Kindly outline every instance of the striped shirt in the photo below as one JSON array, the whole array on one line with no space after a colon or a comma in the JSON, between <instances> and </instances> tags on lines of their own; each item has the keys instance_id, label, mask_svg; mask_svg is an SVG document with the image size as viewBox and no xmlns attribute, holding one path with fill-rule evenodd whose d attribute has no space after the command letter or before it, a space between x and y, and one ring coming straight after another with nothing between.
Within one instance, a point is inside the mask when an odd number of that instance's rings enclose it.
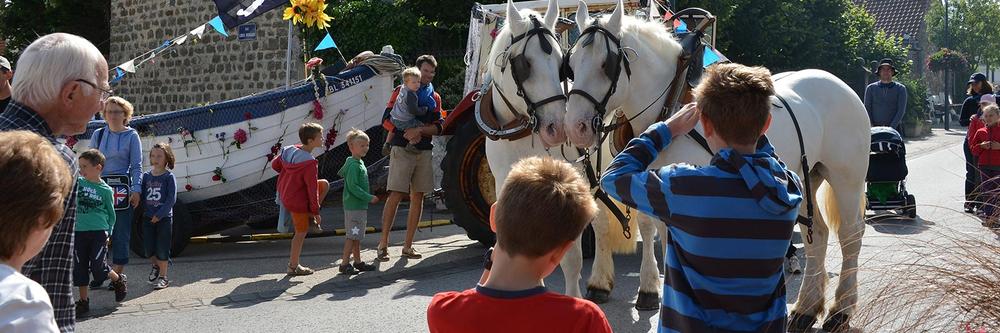
<instances>
[{"instance_id":1,"label":"striped shirt","mask_svg":"<svg viewBox=\"0 0 1000 333\"><path fill-rule=\"evenodd\" d=\"M667 148L673 136L665 123L657 123L627 145L625 150L615 158L601 181L602 188L617 200L664 221L668 225L667 246L665 252L663 300L661 307L660 332L784 332L786 317L785 289L782 265L790 240L801 200L799 179L776 158L766 138L761 140L754 155L743 155L728 148L720 151L708 166L672 165L655 170L646 170L659 152Z\"/></svg>"},{"instance_id":2,"label":"striped shirt","mask_svg":"<svg viewBox=\"0 0 1000 333\"><path fill-rule=\"evenodd\" d=\"M22 273L40 283L50 296L54 310L55 318L61 332L75 332L75 310L72 298L72 282L71 277L73 261L73 247L78 185L75 181L73 188L65 199L63 219L55 227L40 254L23 265ZM36 133L49 140L65 161L70 169L74 180L78 174L78 165L75 155L70 148L57 141L44 119L33 110L15 101L11 101L5 110L0 113L0 131L26 130Z\"/></svg>"}]
</instances>

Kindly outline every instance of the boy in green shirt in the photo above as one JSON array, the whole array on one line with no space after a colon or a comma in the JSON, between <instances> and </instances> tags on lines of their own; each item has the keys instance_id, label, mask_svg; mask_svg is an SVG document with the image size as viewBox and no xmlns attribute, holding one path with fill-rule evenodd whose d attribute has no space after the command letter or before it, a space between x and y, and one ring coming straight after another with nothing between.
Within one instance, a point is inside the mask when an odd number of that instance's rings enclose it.
<instances>
[{"instance_id":1,"label":"boy in green shirt","mask_svg":"<svg viewBox=\"0 0 1000 333\"><path fill-rule=\"evenodd\" d=\"M352 156L348 157L338 173L344 180L343 203L345 218L345 230L346 238L341 265L339 269L340 273L351 275L356 274L360 271L374 271L376 266L362 262L360 255L360 241L364 238L367 221L367 211L369 203L373 204L377 202L378 198L370 193L366 166L362 158L367 154L369 147L369 138L364 132L357 129L351 129L345 137ZM354 256L354 263L352 267L349 262L352 252Z\"/></svg>"},{"instance_id":2,"label":"boy in green shirt","mask_svg":"<svg viewBox=\"0 0 1000 333\"><path fill-rule=\"evenodd\" d=\"M98 149L91 149L82 153L79 159L80 175L78 180L79 190L77 198L77 222L75 226L75 262L73 274L74 285L79 287L80 300L76 302L76 315L81 316L89 312L89 278L91 274L96 282L110 278L117 302L124 300L127 294L126 277L124 273L119 274L112 270L106 261L108 239L115 223L114 196L112 189L100 178L106 159Z\"/></svg>"}]
</instances>

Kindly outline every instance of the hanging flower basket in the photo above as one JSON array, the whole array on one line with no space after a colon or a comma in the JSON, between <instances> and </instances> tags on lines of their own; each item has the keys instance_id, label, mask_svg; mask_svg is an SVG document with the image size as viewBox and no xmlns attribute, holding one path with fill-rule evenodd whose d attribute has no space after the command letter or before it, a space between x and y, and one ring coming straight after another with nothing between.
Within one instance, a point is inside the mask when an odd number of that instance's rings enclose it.
<instances>
[{"instance_id":1,"label":"hanging flower basket","mask_svg":"<svg viewBox=\"0 0 1000 333\"><path fill-rule=\"evenodd\" d=\"M963 71L969 69L969 64L965 55L958 51L947 49L949 48L943 48L928 57L927 68L932 71L942 71L946 70L959 71Z\"/></svg>"}]
</instances>

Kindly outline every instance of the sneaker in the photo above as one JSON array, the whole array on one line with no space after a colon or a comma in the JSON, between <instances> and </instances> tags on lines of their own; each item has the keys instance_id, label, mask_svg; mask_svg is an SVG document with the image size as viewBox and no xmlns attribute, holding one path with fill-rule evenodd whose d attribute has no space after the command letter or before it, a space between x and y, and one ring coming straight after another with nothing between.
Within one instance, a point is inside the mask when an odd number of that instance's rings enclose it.
<instances>
[{"instance_id":1,"label":"sneaker","mask_svg":"<svg viewBox=\"0 0 1000 333\"><path fill-rule=\"evenodd\" d=\"M310 268L300 265L298 265L294 267L289 266L287 271L287 275L292 276L299 276L310 275L314 273L314 272L315 271Z\"/></svg>"},{"instance_id":2,"label":"sneaker","mask_svg":"<svg viewBox=\"0 0 1000 333\"><path fill-rule=\"evenodd\" d=\"M353 264L353 267L359 271L373 271L377 269L374 265L362 262L357 262Z\"/></svg>"},{"instance_id":3,"label":"sneaker","mask_svg":"<svg viewBox=\"0 0 1000 333\"><path fill-rule=\"evenodd\" d=\"M389 256L387 248L379 248L377 251L377 260L384 262L389 261Z\"/></svg>"},{"instance_id":4,"label":"sneaker","mask_svg":"<svg viewBox=\"0 0 1000 333\"><path fill-rule=\"evenodd\" d=\"M78 318L86 314L90 311L89 303L89 299L85 300L82 299L76 302L75 303L75 311Z\"/></svg>"},{"instance_id":5,"label":"sneaker","mask_svg":"<svg viewBox=\"0 0 1000 333\"><path fill-rule=\"evenodd\" d=\"M148 279L148 283L152 284L156 283L157 279L159 276L159 269L158 265L152 265L152 268L149 274Z\"/></svg>"},{"instance_id":6,"label":"sneaker","mask_svg":"<svg viewBox=\"0 0 1000 333\"><path fill-rule=\"evenodd\" d=\"M785 271L791 274L802 274L801 266L800 262L797 256L793 256L786 259L784 263Z\"/></svg>"},{"instance_id":7,"label":"sneaker","mask_svg":"<svg viewBox=\"0 0 1000 333\"><path fill-rule=\"evenodd\" d=\"M115 298L116 302L122 302L126 298L127 294L127 277L124 273L120 273L118 281L113 281L109 284L114 288L115 294Z\"/></svg>"},{"instance_id":8,"label":"sneaker","mask_svg":"<svg viewBox=\"0 0 1000 333\"><path fill-rule=\"evenodd\" d=\"M165 277L158 277L153 289L155 290L159 290L167 288L169 286L169 282L167 278Z\"/></svg>"},{"instance_id":9,"label":"sneaker","mask_svg":"<svg viewBox=\"0 0 1000 333\"><path fill-rule=\"evenodd\" d=\"M418 259L422 258L422 255L414 249L412 248L408 248L410 249L404 249L401 251L401 255L406 258L409 259Z\"/></svg>"},{"instance_id":10,"label":"sneaker","mask_svg":"<svg viewBox=\"0 0 1000 333\"><path fill-rule=\"evenodd\" d=\"M359 271L357 270L352 266L348 264L344 264L339 266L339 271L341 274L350 275L354 275L359 273Z\"/></svg>"}]
</instances>

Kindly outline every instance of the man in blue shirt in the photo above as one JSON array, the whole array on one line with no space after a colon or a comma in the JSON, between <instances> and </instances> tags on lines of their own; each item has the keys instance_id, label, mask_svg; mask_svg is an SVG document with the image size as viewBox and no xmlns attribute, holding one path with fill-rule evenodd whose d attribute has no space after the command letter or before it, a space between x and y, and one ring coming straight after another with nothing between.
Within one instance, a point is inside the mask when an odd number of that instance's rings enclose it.
<instances>
[{"instance_id":1,"label":"man in blue shirt","mask_svg":"<svg viewBox=\"0 0 1000 333\"><path fill-rule=\"evenodd\" d=\"M864 104L870 118L872 127L879 126L884 126L891 127L902 133L901 122L906 111L908 93L906 88L903 84L893 81L893 77L898 73L894 66L893 60L887 58L882 60L876 70L880 81L869 84L866 88L864 98Z\"/></svg>"}]
</instances>

